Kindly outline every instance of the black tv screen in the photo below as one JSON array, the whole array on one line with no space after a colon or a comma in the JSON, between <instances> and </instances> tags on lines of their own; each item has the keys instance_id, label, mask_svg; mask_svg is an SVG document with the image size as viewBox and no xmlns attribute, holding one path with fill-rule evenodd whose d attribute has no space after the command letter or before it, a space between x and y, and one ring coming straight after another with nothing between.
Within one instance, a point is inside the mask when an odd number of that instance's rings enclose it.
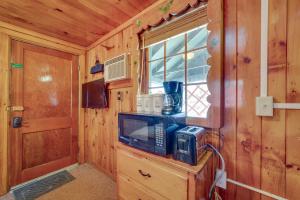
<instances>
[{"instance_id":1,"label":"black tv screen","mask_svg":"<svg viewBox=\"0 0 300 200\"><path fill-rule=\"evenodd\" d=\"M107 91L104 79L99 79L101 80L97 80L83 84L82 87L82 108L104 108L108 107L107 95Z\"/></svg>"}]
</instances>

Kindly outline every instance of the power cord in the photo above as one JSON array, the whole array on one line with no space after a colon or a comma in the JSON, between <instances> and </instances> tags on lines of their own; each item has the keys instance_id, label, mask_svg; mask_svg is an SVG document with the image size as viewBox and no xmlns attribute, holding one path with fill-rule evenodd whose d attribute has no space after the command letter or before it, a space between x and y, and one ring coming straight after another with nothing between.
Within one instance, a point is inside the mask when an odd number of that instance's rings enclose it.
<instances>
[{"instance_id":1,"label":"power cord","mask_svg":"<svg viewBox=\"0 0 300 200\"><path fill-rule=\"evenodd\" d=\"M215 194L215 200L222 200L221 196L215 191L214 196Z\"/></svg>"},{"instance_id":2,"label":"power cord","mask_svg":"<svg viewBox=\"0 0 300 200\"><path fill-rule=\"evenodd\" d=\"M219 151L214 146L210 144L206 144L205 147L206 148L208 148L214 151L212 152L217 155L218 155L219 159L220 157L221 163L221 174L220 172L219 177L217 173L215 179L210 188L209 193L209 200L212 200L213 194L214 192L215 196L215 199L217 200L222 199L219 194L215 191L215 188L217 183L221 178L224 175L225 171L225 162L223 157Z\"/></svg>"}]
</instances>

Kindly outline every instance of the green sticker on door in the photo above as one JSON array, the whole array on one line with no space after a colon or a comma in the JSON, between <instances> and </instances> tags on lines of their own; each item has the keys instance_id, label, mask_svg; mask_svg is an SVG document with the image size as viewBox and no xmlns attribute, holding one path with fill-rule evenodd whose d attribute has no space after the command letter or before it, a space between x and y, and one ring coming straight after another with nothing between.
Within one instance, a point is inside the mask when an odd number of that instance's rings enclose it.
<instances>
[{"instance_id":1,"label":"green sticker on door","mask_svg":"<svg viewBox=\"0 0 300 200\"><path fill-rule=\"evenodd\" d=\"M11 63L11 67L14 68L23 68L23 64L13 63Z\"/></svg>"}]
</instances>

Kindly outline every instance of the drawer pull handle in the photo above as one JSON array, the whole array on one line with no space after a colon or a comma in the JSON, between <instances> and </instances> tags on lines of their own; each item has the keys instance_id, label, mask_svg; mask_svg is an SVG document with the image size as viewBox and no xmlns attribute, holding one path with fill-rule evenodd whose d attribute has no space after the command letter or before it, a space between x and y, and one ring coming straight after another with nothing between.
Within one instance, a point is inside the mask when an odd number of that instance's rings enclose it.
<instances>
[{"instance_id":1,"label":"drawer pull handle","mask_svg":"<svg viewBox=\"0 0 300 200\"><path fill-rule=\"evenodd\" d=\"M149 173L145 173L141 170L138 170L138 171L142 176L146 177L151 178L151 175Z\"/></svg>"}]
</instances>

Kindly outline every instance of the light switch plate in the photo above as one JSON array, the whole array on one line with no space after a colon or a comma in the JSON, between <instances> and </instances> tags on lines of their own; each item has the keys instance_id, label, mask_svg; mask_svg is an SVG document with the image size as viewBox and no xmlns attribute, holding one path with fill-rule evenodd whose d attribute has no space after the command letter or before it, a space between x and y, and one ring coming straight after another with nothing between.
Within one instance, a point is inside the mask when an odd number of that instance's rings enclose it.
<instances>
[{"instance_id":1,"label":"light switch plate","mask_svg":"<svg viewBox=\"0 0 300 200\"><path fill-rule=\"evenodd\" d=\"M259 116L273 116L273 97L271 96L267 96L265 97L256 97L256 115Z\"/></svg>"}]
</instances>

